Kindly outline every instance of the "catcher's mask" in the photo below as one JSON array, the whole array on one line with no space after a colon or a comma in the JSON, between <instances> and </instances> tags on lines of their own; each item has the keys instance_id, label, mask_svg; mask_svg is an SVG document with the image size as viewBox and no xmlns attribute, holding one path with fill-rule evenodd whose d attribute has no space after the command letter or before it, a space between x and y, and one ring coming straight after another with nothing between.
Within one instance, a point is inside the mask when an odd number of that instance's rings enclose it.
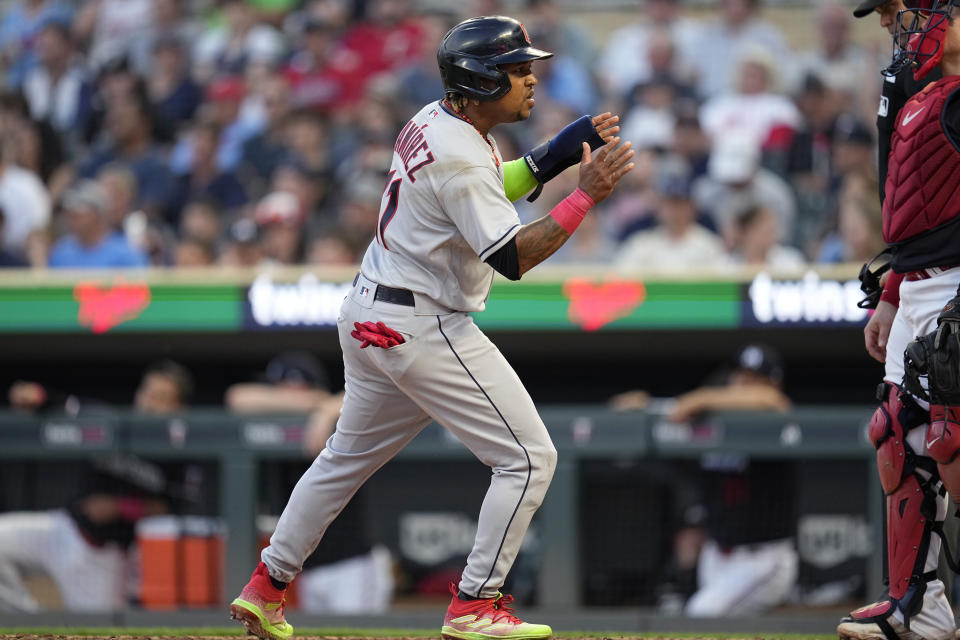
<instances>
[{"instance_id":1,"label":"catcher's mask","mask_svg":"<svg viewBox=\"0 0 960 640\"><path fill-rule=\"evenodd\" d=\"M894 76L905 68L912 67L914 79L918 80L924 77L940 63L943 55L943 42L946 31L950 23L953 7L960 5L960 0L906 0L906 8L898 13L896 28L893 38L893 57L890 65L883 70L884 75Z\"/></svg>"},{"instance_id":2,"label":"catcher's mask","mask_svg":"<svg viewBox=\"0 0 960 640\"><path fill-rule=\"evenodd\" d=\"M552 53L533 47L525 29L519 21L505 16L485 16L466 20L453 27L443 38L437 52L437 59L445 92L454 92L469 98L485 101L497 100L510 91L511 85L510 76L497 65L537 60L552 57Z\"/></svg>"}]
</instances>

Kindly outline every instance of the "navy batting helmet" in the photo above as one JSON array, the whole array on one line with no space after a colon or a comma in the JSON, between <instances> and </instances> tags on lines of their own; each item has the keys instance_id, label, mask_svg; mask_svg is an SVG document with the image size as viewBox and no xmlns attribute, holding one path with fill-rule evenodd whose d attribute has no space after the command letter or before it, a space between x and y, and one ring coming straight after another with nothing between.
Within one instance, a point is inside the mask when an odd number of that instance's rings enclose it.
<instances>
[{"instance_id":1,"label":"navy batting helmet","mask_svg":"<svg viewBox=\"0 0 960 640\"><path fill-rule=\"evenodd\" d=\"M510 77L498 65L550 58L553 54L533 47L525 29L519 21L505 16L485 16L466 20L453 27L443 38L437 52L437 58L445 91L457 93L466 97L481 100L496 100L509 92L511 86Z\"/></svg>"}]
</instances>

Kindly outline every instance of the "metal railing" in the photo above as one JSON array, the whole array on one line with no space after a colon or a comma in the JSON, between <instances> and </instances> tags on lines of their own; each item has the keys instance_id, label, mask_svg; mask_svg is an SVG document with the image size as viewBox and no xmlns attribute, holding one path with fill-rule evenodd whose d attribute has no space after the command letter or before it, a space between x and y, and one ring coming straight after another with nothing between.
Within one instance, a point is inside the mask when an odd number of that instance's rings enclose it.
<instances>
[{"instance_id":1,"label":"metal railing","mask_svg":"<svg viewBox=\"0 0 960 640\"><path fill-rule=\"evenodd\" d=\"M717 414L695 425L666 423L658 414L643 412L614 412L599 406L544 406L540 411L559 452L559 463L548 495L538 514L541 555L537 580L538 601L546 606L572 606L581 604L581 573L579 537L583 527L579 513L580 462L595 460L653 460L688 459L715 452L730 452L757 458L812 460L872 459L874 452L864 436L873 407L855 406L799 407L788 413L742 412ZM255 522L258 499L258 476L261 461L304 458L301 448L304 416L237 416L218 411L197 411L167 418L147 418L126 413L107 413L71 416L0 414L0 460L81 460L112 452L129 452L155 461L215 460L219 475L219 511L227 529L225 593L237 593L247 581L257 545ZM413 440L397 457L413 461L452 461L472 459L472 453L435 423ZM880 498L865 505L874 541L880 541ZM875 542L867 573L868 584L880 584L880 545ZM863 480L865 496L880 496L872 462Z\"/></svg>"}]
</instances>

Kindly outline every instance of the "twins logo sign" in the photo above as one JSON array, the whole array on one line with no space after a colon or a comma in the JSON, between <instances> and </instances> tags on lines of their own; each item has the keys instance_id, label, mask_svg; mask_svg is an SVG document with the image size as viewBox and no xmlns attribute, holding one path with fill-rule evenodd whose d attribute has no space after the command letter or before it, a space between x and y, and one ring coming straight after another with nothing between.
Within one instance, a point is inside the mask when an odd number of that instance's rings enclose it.
<instances>
[{"instance_id":1,"label":"twins logo sign","mask_svg":"<svg viewBox=\"0 0 960 640\"><path fill-rule=\"evenodd\" d=\"M283 283L275 282L270 275L262 274L255 279L247 293L247 303L244 307L244 324L246 328L255 329L288 328L303 328L335 325L342 300L351 287L351 283L336 284L319 281L315 275L308 273L301 276L295 283Z\"/></svg>"},{"instance_id":2,"label":"twins logo sign","mask_svg":"<svg viewBox=\"0 0 960 640\"><path fill-rule=\"evenodd\" d=\"M760 272L748 286L743 304L743 327L774 326L861 326L867 318L867 311L858 307L857 303L863 296L857 280L842 281L823 279L814 271L810 271L798 280L775 280L766 272Z\"/></svg>"}]
</instances>

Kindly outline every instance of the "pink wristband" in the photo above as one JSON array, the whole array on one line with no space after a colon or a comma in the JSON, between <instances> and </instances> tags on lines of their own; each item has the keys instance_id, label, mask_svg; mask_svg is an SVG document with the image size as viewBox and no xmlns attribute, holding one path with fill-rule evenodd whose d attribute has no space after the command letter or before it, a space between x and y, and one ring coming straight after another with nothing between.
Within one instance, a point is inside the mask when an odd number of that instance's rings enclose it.
<instances>
[{"instance_id":1,"label":"pink wristband","mask_svg":"<svg viewBox=\"0 0 960 640\"><path fill-rule=\"evenodd\" d=\"M552 209L550 214L555 220L567 233L572 234L583 220L587 212L595 203L594 201L588 194L578 187L578 188Z\"/></svg>"}]
</instances>

